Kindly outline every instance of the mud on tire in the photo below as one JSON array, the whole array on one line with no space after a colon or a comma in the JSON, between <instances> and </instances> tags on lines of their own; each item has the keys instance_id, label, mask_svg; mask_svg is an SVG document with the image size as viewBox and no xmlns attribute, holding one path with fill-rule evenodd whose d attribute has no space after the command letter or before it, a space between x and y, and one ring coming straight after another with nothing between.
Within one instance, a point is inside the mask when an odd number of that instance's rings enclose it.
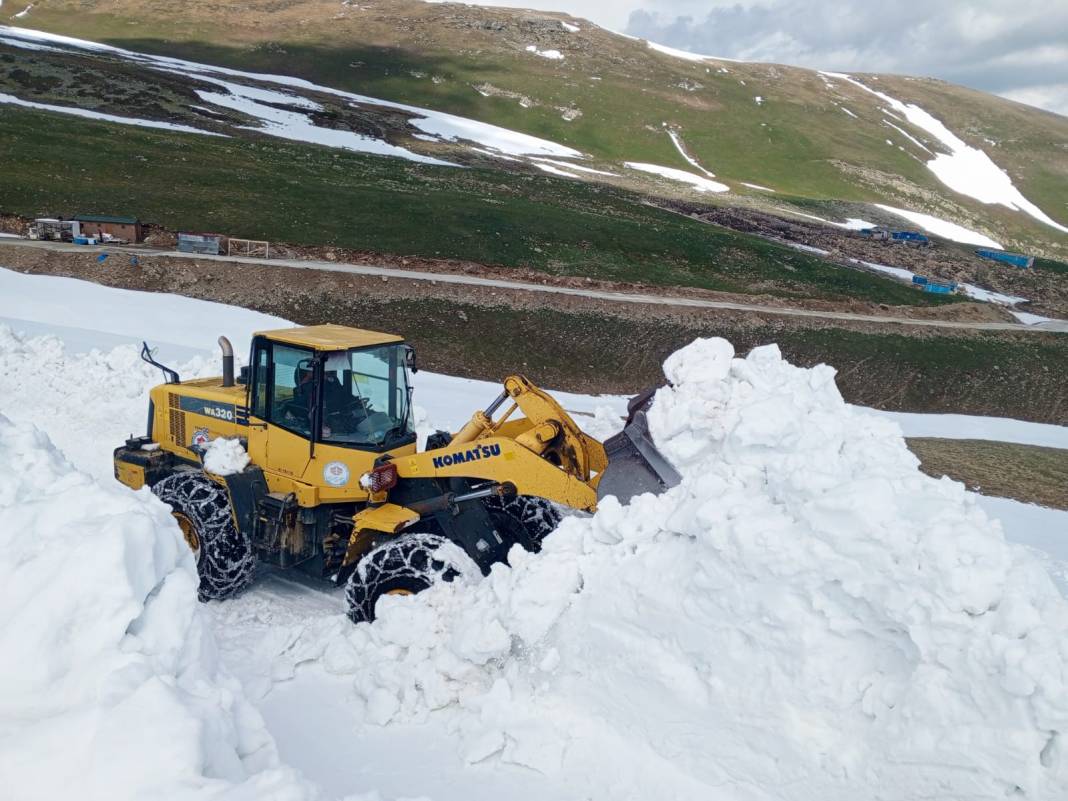
<instances>
[{"instance_id":1,"label":"mud on tire","mask_svg":"<svg viewBox=\"0 0 1068 801\"><path fill-rule=\"evenodd\" d=\"M563 516L552 503L544 499L533 496L517 495L505 498L495 497L487 498L484 503L492 515L505 518L521 545L528 550L536 552L540 549L543 541L559 524Z\"/></svg>"},{"instance_id":2,"label":"mud on tire","mask_svg":"<svg viewBox=\"0 0 1068 801\"><path fill-rule=\"evenodd\" d=\"M198 594L200 601L221 600L233 596L249 584L253 576L255 564L252 546L248 537L237 530L231 511L231 506L225 489L197 471L182 471L162 479L152 489L159 499L169 505L175 514L183 516L191 527L200 547L194 550L200 582Z\"/></svg>"},{"instance_id":3,"label":"mud on tire","mask_svg":"<svg viewBox=\"0 0 1068 801\"><path fill-rule=\"evenodd\" d=\"M382 596L391 593L415 594L440 581L451 581L462 575L480 575L478 568L462 550L444 536L426 533L408 533L386 542L371 550L361 559L346 585L346 597L349 609L348 616L355 623L373 621L375 616L375 605Z\"/></svg>"}]
</instances>

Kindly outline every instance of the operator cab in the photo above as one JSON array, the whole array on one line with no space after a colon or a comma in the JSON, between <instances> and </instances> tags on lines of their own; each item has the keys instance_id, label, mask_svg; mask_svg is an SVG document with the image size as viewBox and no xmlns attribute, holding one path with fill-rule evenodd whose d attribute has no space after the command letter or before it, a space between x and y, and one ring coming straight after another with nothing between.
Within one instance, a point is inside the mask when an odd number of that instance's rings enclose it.
<instances>
[{"instance_id":1,"label":"operator cab","mask_svg":"<svg viewBox=\"0 0 1068 801\"><path fill-rule=\"evenodd\" d=\"M414 442L409 369L414 370L414 351L397 336L336 325L322 325L257 333L253 339L249 378L251 416L282 428L311 441L369 451L384 451Z\"/></svg>"}]
</instances>

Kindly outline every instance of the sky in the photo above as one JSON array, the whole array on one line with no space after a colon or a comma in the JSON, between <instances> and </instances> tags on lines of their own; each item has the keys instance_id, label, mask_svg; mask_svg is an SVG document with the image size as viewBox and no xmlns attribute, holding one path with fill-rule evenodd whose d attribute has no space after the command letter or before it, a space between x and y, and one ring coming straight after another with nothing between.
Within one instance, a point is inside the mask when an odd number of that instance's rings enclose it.
<instances>
[{"instance_id":1,"label":"sky","mask_svg":"<svg viewBox=\"0 0 1068 801\"><path fill-rule=\"evenodd\" d=\"M610 29L702 54L848 72L885 72L933 77L1004 96L1068 116L1068 0L887 0L877 3L866 0L676 0L475 0L475 4L533 8L568 12Z\"/></svg>"}]
</instances>

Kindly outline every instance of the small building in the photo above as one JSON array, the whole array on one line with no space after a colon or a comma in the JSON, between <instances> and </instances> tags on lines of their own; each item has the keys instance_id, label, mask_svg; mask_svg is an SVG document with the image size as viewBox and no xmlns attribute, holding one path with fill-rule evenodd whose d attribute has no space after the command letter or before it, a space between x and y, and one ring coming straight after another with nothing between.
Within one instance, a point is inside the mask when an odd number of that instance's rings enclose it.
<instances>
[{"instance_id":1,"label":"small building","mask_svg":"<svg viewBox=\"0 0 1068 801\"><path fill-rule=\"evenodd\" d=\"M102 241L119 240L134 243L143 241L143 228L139 220L133 217L102 215L77 215L74 219L81 225L81 236L96 237Z\"/></svg>"},{"instance_id":2,"label":"small building","mask_svg":"<svg viewBox=\"0 0 1068 801\"><path fill-rule=\"evenodd\" d=\"M858 232L863 236L865 236L878 241L890 239L890 231L883 227L872 227L874 228L863 229Z\"/></svg>"},{"instance_id":3,"label":"small building","mask_svg":"<svg viewBox=\"0 0 1068 801\"><path fill-rule=\"evenodd\" d=\"M977 255L985 259L997 261L1009 264L1020 269L1030 269L1034 264L1034 257L1022 254L993 250L985 250L981 249L975 251Z\"/></svg>"},{"instance_id":4,"label":"small building","mask_svg":"<svg viewBox=\"0 0 1068 801\"><path fill-rule=\"evenodd\" d=\"M66 220L59 218L37 218L30 224L28 233L31 240L55 241L65 241L70 242L81 235L80 223L75 220Z\"/></svg>"},{"instance_id":5,"label":"small building","mask_svg":"<svg viewBox=\"0 0 1068 801\"><path fill-rule=\"evenodd\" d=\"M218 234L179 232L177 239L177 250L182 252L212 255L219 255L226 248L226 237Z\"/></svg>"}]
</instances>

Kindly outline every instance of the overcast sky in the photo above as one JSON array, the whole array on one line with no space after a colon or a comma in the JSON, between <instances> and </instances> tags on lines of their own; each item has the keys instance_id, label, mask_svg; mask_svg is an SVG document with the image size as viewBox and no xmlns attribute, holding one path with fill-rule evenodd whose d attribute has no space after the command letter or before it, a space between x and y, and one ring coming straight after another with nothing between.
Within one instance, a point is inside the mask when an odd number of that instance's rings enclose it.
<instances>
[{"instance_id":1,"label":"overcast sky","mask_svg":"<svg viewBox=\"0 0 1068 801\"><path fill-rule=\"evenodd\" d=\"M841 71L890 72L934 77L1016 99L1068 116L1068 0L822 0L525 0L474 0L478 3L565 11L605 27L697 53Z\"/></svg>"}]
</instances>

